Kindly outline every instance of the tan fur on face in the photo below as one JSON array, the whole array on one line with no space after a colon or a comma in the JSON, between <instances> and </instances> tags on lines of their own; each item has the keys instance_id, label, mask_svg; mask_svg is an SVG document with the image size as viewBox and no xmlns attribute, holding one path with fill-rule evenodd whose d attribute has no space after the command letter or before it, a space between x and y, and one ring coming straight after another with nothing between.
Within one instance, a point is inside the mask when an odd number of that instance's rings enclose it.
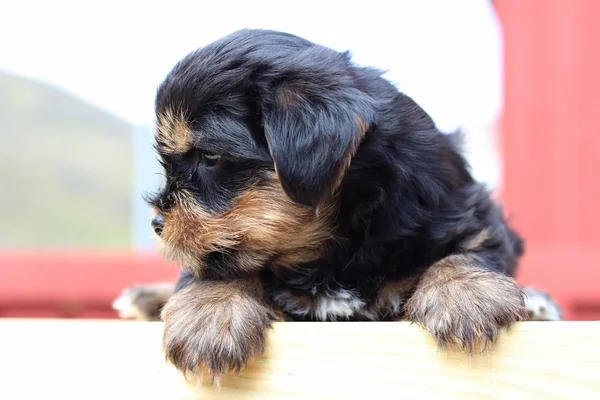
<instances>
[{"instance_id":1,"label":"tan fur on face","mask_svg":"<svg viewBox=\"0 0 600 400\"><path fill-rule=\"evenodd\" d=\"M157 143L159 143L162 152L167 154L180 153L184 153L188 151L192 148L194 138L192 130L181 113L176 113L170 109L163 113L158 115L156 138Z\"/></svg>"},{"instance_id":2,"label":"tan fur on face","mask_svg":"<svg viewBox=\"0 0 600 400\"><path fill-rule=\"evenodd\" d=\"M474 255L465 254L448 256L431 266L423 275L412 297L407 301L405 309L408 319L421 325L434 335L440 345L454 343L467 350L473 352L476 342L485 348L489 342L494 342L501 327L507 327L514 322L527 319L527 314L522 291L511 277L484 269Z\"/></svg>"},{"instance_id":3,"label":"tan fur on face","mask_svg":"<svg viewBox=\"0 0 600 400\"><path fill-rule=\"evenodd\" d=\"M263 351L265 331L276 318L275 313L266 303L262 286L256 277L231 281L197 281L177 293L168 301L163 310L162 317L165 323L163 338L163 348L168 360L183 373L190 372L212 379L215 384L219 384L219 377L229 372L239 372L249 360Z\"/></svg>"},{"instance_id":4,"label":"tan fur on face","mask_svg":"<svg viewBox=\"0 0 600 400\"><path fill-rule=\"evenodd\" d=\"M175 194L175 205L164 214L166 222L161 237L165 244L164 249L165 256L201 270L201 257L213 251L234 250L237 258L238 267L245 271L255 270L263 266L266 260L275 257L273 265L294 267L297 263L312 261L321 255L324 242L331 237L332 231L330 220L332 208L325 206L325 211L316 216L312 209L297 204L290 200L274 176L271 181L243 192L235 201L231 208L217 215L211 215L201 208L190 194L183 191Z\"/></svg>"}]
</instances>

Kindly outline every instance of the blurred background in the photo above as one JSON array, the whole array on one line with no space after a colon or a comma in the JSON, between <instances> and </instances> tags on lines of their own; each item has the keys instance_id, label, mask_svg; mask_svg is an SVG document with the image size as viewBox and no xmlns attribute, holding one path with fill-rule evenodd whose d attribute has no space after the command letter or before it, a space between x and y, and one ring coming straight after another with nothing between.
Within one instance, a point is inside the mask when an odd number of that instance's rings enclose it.
<instances>
[{"instance_id":1,"label":"blurred background","mask_svg":"<svg viewBox=\"0 0 600 400\"><path fill-rule=\"evenodd\" d=\"M174 0L170 1L3 1L0 26L0 317L117 317L110 304L127 285L176 279L177 267L163 262L150 230L150 211L142 199L142 192L155 190L161 181L152 145L154 119L153 104L156 87L178 60L192 50L242 27L284 30L339 50L351 50L357 63L387 70L386 77L422 105L444 132L461 127L468 135L467 153L476 178L486 183L503 204L515 227L526 237L526 250L517 281L549 292L562 305L567 320L600 319L600 208L596 205L600 190L600 122L597 111L600 106L600 2L595 0L516 0L292 1L242 1L214 2Z\"/></svg>"}]
</instances>

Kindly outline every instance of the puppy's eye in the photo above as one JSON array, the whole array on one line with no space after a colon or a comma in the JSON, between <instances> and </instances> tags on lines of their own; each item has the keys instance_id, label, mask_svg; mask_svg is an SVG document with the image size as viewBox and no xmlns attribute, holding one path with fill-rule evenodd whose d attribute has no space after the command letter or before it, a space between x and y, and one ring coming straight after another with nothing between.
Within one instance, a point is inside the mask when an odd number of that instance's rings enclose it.
<instances>
[{"instance_id":1,"label":"puppy's eye","mask_svg":"<svg viewBox=\"0 0 600 400\"><path fill-rule=\"evenodd\" d=\"M200 163L201 163L207 166L213 166L217 165L220 161L221 160L221 156L219 155L207 153L203 153L201 157Z\"/></svg>"}]
</instances>

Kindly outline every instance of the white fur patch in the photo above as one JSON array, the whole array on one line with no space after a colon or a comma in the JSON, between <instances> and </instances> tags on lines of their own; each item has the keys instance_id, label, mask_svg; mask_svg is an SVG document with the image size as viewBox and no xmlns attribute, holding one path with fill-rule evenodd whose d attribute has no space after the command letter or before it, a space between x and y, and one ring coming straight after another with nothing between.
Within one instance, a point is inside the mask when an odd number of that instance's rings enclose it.
<instances>
[{"instance_id":1,"label":"white fur patch","mask_svg":"<svg viewBox=\"0 0 600 400\"><path fill-rule=\"evenodd\" d=\"M334 321L338 319L346 319L353 316L363 308L366 303L350 291L341 289L330 295L326 294L317 295L309 300L303 297L297 297L286 291L278 292L274 294L273 298L275 302L287 312L293 315L304 317L309 316L315 319L325 321Z\"/></svg>"},{"instance_id":2,"label":"white fur patch","mask_svg":"<svg viewBox=\"0 0 600 400\"><path fill-rule=\"evenodd\" d=\"M317 305L315 312L316 319L325 320L336 319L337 317L348 318L352 316L365 305L365 303L349 291L341 290L334 294L334 296L320 296Z\"/></svg>"}]
</instances>

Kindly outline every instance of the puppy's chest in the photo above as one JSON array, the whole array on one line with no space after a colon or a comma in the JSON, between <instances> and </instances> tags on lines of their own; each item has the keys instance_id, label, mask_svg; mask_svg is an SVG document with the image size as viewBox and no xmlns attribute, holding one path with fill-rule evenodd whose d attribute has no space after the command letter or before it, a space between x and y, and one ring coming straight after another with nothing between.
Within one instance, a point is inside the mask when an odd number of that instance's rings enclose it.
<instances>
[{"instance_id":1,"label":"puppy's chest","mask_svg":"<svg viewBox=\"0 0 600 400\"><path fill-rule=\"evenodd\" d=\"M273 288L270 292L271 300L280 308L293 318L303 320L331 321L342 320L384 320L401 318L403 314L403 305L412 292L412 283L393 281L384 284L375 297L367 300L354 290L342 288L329 289L319 294L316 290L300 291L284 287Z\"/></svg>"}]
</instances>

